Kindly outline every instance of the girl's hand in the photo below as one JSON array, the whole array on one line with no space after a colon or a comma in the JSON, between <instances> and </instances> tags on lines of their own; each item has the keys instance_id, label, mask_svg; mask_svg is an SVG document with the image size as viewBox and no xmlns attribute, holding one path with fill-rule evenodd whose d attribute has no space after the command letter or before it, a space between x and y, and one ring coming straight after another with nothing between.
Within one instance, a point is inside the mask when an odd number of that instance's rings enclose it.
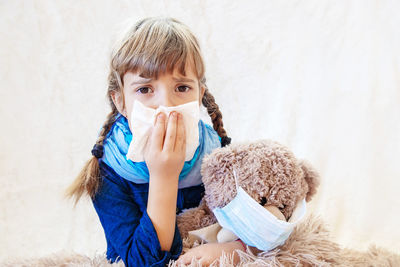
<instances>
[{"instance_id":1,"label":"girl's hand","mask_svg":"<svg viewBox=\"0 0 400 267\"><path fill-rule=\"evenodd\" d=\"M163 113L158 114L155 124L149 138L149 143L147 144L144 157L149 170L150 177L178 177L183 167L184 163L186 147L186 141L185 130L182 115L176 112L171 112L169 118L167 119L165 114Z\"/></svg>"},{"instance_id":2,"label":"girl's hand","mask_svg":"<svg viewBox=\"0 0 400 267\"><path fill-rule=\"evenodd\" d=\"M189 250L183 255L180 256L177 261L178 267L181 263L187 265L191 263L193 257L199 260L202 266L208 266L212 263L217 260L222 256L223 252L230 254L235 253L234 258L234 264L237 264L239 261L239 256L234 251L238 249L244 251L242 244L238 241L231 241L233 242L221 243L209 243L198 246Z\"/></svg>"}]
</instances>

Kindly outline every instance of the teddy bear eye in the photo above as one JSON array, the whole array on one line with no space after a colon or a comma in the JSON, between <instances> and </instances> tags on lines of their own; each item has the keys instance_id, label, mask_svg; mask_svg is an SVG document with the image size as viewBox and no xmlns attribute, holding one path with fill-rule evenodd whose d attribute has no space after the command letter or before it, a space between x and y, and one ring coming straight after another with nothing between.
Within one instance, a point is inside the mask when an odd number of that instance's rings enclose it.
<instances>
[{"instance_id":1,"label":"teddy bear eye","mask_svg":"<svg viewBox=\"0 0 400 267\"><path fill-rule=\"evenodd\" d=\"M262 197L260 202L259 202L261 206L264 206L267 202L267 201L266 197Z\"/></svg>"}]
</instances>

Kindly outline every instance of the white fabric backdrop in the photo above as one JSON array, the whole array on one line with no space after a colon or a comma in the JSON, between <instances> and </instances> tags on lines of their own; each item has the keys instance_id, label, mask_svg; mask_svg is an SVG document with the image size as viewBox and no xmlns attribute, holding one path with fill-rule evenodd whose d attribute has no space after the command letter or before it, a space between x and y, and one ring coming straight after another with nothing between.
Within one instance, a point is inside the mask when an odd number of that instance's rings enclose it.
<instances>
[{"instance_id":1,"label":"white fabric backdrop","mask_svg":"<svg viewBox=\"0 0 400 267\"><path fill-rule=\"evenodd\" d=\"M373 243L400 252L400 201L398 196L400 185L400 167L397 157L400 151L400 32L399 1L393 1L237 1L183 1L0 1L0 78L1 82L0 115L2 125L0 159L0 260L8 256L40 256L63 249L88 254L105 251L106 245L102 228L90 200L82 201L74 211L71 203L62 199L62 192L73 180L89 157L99 129L109 111L105 96L109 51L118 31L127 19L134 21L147 16L166 15L175 17L189 26L200 40L207 67L208 84L222 110L226 127L234 142L270 138L288 145L298 157L309 159L322 175L322 183L317 196L310 206L309 212L321 215L330 225L334 238L344 246L362 249Z\"/></svg>"}]
</instances>

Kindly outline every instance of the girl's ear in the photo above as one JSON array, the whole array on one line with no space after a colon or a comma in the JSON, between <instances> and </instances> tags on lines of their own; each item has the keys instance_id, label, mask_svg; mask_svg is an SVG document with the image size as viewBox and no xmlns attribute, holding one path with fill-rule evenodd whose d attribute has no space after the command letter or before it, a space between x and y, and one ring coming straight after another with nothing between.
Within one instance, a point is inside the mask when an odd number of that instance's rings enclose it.
<instances>
[{"instance_id":1,"label":"girl's ear","mask_svg":"<svg viewBox=\"0 0 400 267\"><path fill-rule=\"evenodd\" d=\"M111 92L112 99L114 104L119 112L120 113L126 117L125 107L124 102L123 94L121 92L117 91L112 91L114 92Z\"/></svg>"},{"instance_id":2,"label":"girl's ear","mask_svg":"<svg viewBox=\"0 0 400 267\"><path fill-rule=\"evenodd\" d=\"M205 91L205 87L203 86L201 86L200 89L200 94L199 103L201 106L202 101Z\"/></svg>"}]
</instances>

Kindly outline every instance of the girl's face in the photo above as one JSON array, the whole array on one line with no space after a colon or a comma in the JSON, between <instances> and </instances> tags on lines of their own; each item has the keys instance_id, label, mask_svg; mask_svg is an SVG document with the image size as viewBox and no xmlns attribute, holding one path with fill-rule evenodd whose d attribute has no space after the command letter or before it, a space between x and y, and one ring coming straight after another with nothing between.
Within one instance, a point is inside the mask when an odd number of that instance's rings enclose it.
<instances>
[{"instance_id":1,"label":"girl's face","mask_svg":"<svg viewBox=\"0 0 400 267\"><path fill-rule=\"evenodd\" d=\"M159 107L160 105L169 107L183 104L194 101L199 101L199 106L204 93L205 87L200 88L198 79L191 67L185 68L186 76L182 76L176 69L171 73L166 73L158 76L158 79L147 79L140 76L136 73L128 72L123 76L123 82L124 86L123 91L123 96L119 93L112 94L113 100L119 112L127 118L129 123L133 106L134 100L138 100L146 106L155 109Z\"/></svg>"}]
</instances>

